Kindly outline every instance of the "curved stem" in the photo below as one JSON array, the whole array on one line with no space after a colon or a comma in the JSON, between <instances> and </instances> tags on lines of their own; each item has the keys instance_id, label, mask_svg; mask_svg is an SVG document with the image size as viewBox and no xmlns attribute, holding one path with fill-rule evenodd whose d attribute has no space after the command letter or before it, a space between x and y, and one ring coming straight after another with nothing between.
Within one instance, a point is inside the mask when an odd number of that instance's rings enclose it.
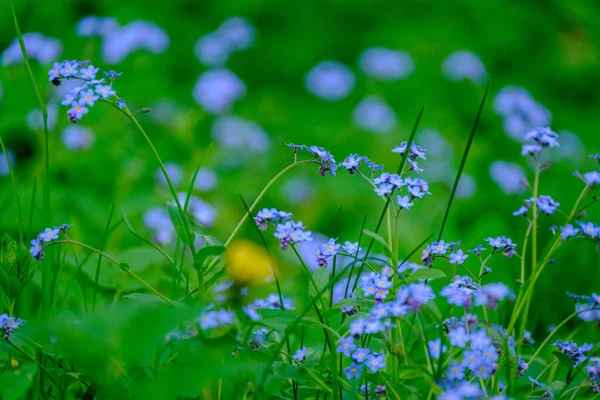
<instances>
[{"instance_id":1,"label":"curved stem","mask_svg":"<svg viewBox=\"0 0 600 400\"><path fill-rule=\"evenodd\" d=\"M50 380L54 385L58 386L56 381L54 378L46 368L38 361L33 357L27 353L20 347L11 341L7 339L6 342L18 351L29 360L35 363L40 369L42 371L47 375Z\"/></svg>"},{"instance_id":2,"label":"curved stem","mask_svg":"<svg viewBox=\"0 0 600 400\"><path fill-rule=\"evenodd\" d=\"M148 135L140 124L136 117L132 114L128 108L123 108L124 113L136 126L148 143L156 158L175 202L179 213L183 221L185 231L189 239L193 237L190 229L189 222L175 190L174 186L169 176L162 160L156 148ZM191 249L193 254L195 254L195 247L192 239L188 243Z\"/></svg>"},{"instance_id":3,"label":"curved stem","mask_svg":"<svg viewBox=\"0 0 600 400\"><path fill-rule=\"evenodd\" d=\"M580 310L573 313L563 320L560 324L556 326L538 348L529 360L528 364L531 365L535 359L541 351L547 344L554 335L559 330L569 321L576 316L584 312L592 311L594 308L588 308L590 309Z\"/></svg>"},{"instance_id":4,"label":"curved stem","mask_svg":"<svg viewBox=\"0 0 600 400\"><path fill-rule=\"evenodd\" d=\"M125 272L135 279L149 290L160 298L168 304L172 306L176 306L176 303L166 297L155 289L144 280L135 273L128 268L124 268L117 260L105 253L95 248L84 243L71 240L56 240L49 243L44 249L56 244L64 243L73 244L83 247L96 253L100 255L114 264L118 266Z\"/></svg>"}]
</instances>

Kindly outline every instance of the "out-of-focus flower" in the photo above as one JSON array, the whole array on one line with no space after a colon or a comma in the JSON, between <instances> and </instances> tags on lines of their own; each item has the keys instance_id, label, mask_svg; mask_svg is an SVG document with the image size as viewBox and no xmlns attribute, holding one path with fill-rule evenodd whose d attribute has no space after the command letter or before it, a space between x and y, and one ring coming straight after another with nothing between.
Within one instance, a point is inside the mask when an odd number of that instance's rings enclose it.
<instances>
[{"instance_id":1,"label":"out-of-focus flower","mask_svg":"<svg viewBox=\"0 0 600 400\"><path fill-rule=\"evenodd\" d=\"M10 173L10 171L4 152L0 151L0 176L8 176ZM15 157L13 151L10 149L6 149L6 152L10 161L14 168L15 161Z\"/></svg>"},{"instance_id":2,"label":"out-of-focus flower","mask_svg":"<svg viewBox=\"0 0 600 400\"><path fill-rule=\"evenodd\" d=\"M145 50L156 55L165 52L168 48L170 44L170 39L167 33L161 28L152 22L146 21L134 21L126 25L117 29L113 29L104 36L103 47L103 57L105 62L113 64L119 63L130 54L138 50Z\"/></svg>"},{"instance_id":3,"label":"out-of-focus flower","mask_svg":"<svg viewBox=\"0 0 600 400\"><path fill-rule=\"evenodd\" d=\"M519 141L523 141L527 130L533 128L541 126L549 126L553 115L543 106L539 103L535 101L528 91L522 88L507 86L500 90L494 99L494 108L499 115L504 118L504 128L507 134Z\"/></svg>"},{"instance_id":4,"label":"out-of-focus flower","mask_svg":"<svg viewBox=\"0 0 600 400\"><path fill-rule=\"evenodd\" d=\"M28 58L36 60L41 64L46 65L51 63L59 57L62 52L63 48L61 43L58 39L47 37L40 33L34 32L29 33L24 33L22 36L27 52ZM21 50L17 39L15 38L8 47L2 54L2 64L5 66L20 63L23 59Z\"/></svg>"},{"instance_id":5,"label":"out-of-focus flower","mask_svg":"<svg viewBox=\"0 0 600 400\"><path fill-rule=\"evenodd\" d=\"M227 269L233 280L243 285L261 283L274 272L272 272L273 265L271 260L265 250L260 246L248 240L236 240L228 247L225 258Z\"/></svg>"},{"instance_id":6,"label":"out-of-focus flower","mask_svg":"<svg viewBox=\"0 0 600 400\"><path fill-rule=\"evenodd\" d=\"M219 145L223 147L235 150L260 154L266 152L271 146L269 137L266 133L259 125L252 121L246 120L242 118L233 116L222 116L215 120L212 127L212 136Z\"/></svg>"},{"instance_id":7,"label":"out-of-focus flower","mask_svg":"<svg viewBox=\"0 0 600 400\"><path fill-rule=\"evenodd\" d=\"M198 172L194 185L194 189L201 191L209 191L215 188L217 184L218 179L216 174L213 170L206 168L201 168Z\"/></svg>"},{"instance_id":8,"label":"out-of-focus flower","mask_svg":"<svg viewBox=\"0 0 600 400\"><path fill-rule=\"evenodd\" d=\"M164 166L171 181L176 188L182 182L184 177L184 173L183 168L179 165L175 163L171 162L165 162ZM158 169L155 173L155 177L162 186L167 187L167 181L161 169Z\"/></svg>"},{"instance_id":9,"label":"out-of-focus flower","mask_svg":"<svg viewBox=\"0 0 600 400\"><path fill-rule=\"evenodd\" d=\"M401 50L396 50L380 47L374 47L364 51L359 58L359 65L362 71L368 76L375 79L385 81L393 81L405 78L413 72L414 68L414 62L409 53Z\"/></svg>"},{"instance_id":10,"label":"out-of-focus flower","mask_svg":"<svg viewBox=\"0 0 600 400\"><path fill-rule=\"evenodd\" d=\"M198 79L193 91L193 97L195 101L209 113L216 115L221 114L230 109L233 103L243 97L246 93L246 85L233 72L227 69L217 69L204 72Z\"/></svg>"},{"instance_id":11,"label":"out-of-focus flower","mask_svg":"<svg viewBox=\"0 0 600 400\"><path fill-rule=\"evenodd\" d=\"M348 96L355 86L355 76L351 69L343 64L335 61L323 61L318 64L309 71L305 78L305 84L308 91L314 95L328 101L333 101L340 100Z\"/></svg>"},{"instance_id":12,"label":"out-of-focus flower","mask_svg":"<svg viewBox=\"0 0 600 400\"><path fill-rule=\"evenodd\" d=\"M378 96L369 96L362 100L355 108L353 112L353 117L354 123L358 128L375 133L387 133L393 130L397 124L397 118L394 111L383 99Z\"/></svg>"},{"instance_id":13,"label":"out-of-focus flower","mask_svg":"<svg viewBox=\"0 0 600 400\"><path fill-rule=\"evenodd\" d=\"M109 34L115 30L119 28L118 22L115 18L111 17L106 17L86 16L79 21L76 25L76 31L77 35L84 37L89 37L98 36L103 37Z\"/></svg>"},{"instance_id":14,"label":"out-of-focus flower","mask_svg":"<svg viewBox=\"0 0 600 400\"><path fill-rule=\"evenodd\" d=\"M256 30L248 20L240 17L232 17L223 22L221 26L215 31L207 34L198 39L195 45L194 51L199 60L205 65L211 67L222 67L228 60L233 51L237 51L246 50L252 46L256 37Z\"/></svg>"},{"instance_id":15,"label":"out-of-focus flower","mask_svg":"<svg viewBox=\"0 0 600 400\"><path fill-rule=\"evenodd\" d=\"M480 58L473 52L463 50L461 51L456 51L449 55L443 62L442 69L445 76L452 81L458 81L466 79L476 83L482 83L486 81L487 77L487 73L484 65Z\"/></svg>"},{"instance_id":16,"label":"out-of-focus flower","mask_svg":"<svg viewBox=\"0 0 600 400\"><path fill-rule=\"evenodd\" d=\"M90 148L93 144L95 139L92 130L88 128L77 125L69 125L63 130L62 135L62 139L63 143L68 150L75 151L86 150Z\"/></svg>"},{"instance_id":17,"label":"out-of-focus flower","mask_svg":"<svg viewBox=\"0 0 600 400\"><path fill-rule=\"evenodd\" d=\"M37 108L30 111L27 115L27 124L30 129L35 130L44 130L43 117L41 110ZM58 107L55 103L51 103L47 105L48 118L47 121L49 131L53 131L56 127L58 119Z\"/></svg>"},{"instance_id":18,"label":"out-of-focus flower","mask_svg":"<svg viewBox=\"0 0 600 400\"><path fill-rule=\"evenodd\" d=\"M501 161L495 161L490 166L490 175L493 181L497 183L504 192L508 194L516 194L520 193L525 189L523 185L522 181L526 175L523 169L517 164Z\"/></svg>"}]
</instances>

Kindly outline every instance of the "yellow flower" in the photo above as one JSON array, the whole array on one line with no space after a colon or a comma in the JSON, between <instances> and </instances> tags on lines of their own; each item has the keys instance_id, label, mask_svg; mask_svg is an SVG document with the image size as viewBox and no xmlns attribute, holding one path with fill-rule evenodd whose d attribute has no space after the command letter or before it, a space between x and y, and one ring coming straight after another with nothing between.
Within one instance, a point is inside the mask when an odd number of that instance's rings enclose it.
<instances>
[{"instance_id":1,"label":"yellow flower","mask_svg":"<svg viewBox=\"0 0 600 400\"><path fill-rule=\"evenodd\" d=\"M265 250L254 242L242 239L234 241L227 249L225 259L228 271L235 282L243 285L260 283L272 274L272 262Z\"/></svg>"}]
</instances>

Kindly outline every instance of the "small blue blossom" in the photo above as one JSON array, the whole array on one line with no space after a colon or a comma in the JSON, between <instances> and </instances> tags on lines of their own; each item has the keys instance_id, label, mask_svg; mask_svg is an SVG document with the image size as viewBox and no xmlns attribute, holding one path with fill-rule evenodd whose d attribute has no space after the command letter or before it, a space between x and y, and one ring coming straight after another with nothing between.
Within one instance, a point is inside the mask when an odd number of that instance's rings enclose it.
<instances>
[{"instance_id":1,"label":"small blue blossom","mask_svg":"<svg viewBox=\"0 0 600 400\"><path fill-rule=\"evenodd\" d=\"M580 227L583 234L590 237L595 239L600 237L600 226L596 226L594 223L590 222L577 221L577 222Z\"/></svg>"},{"instance_id":2,"label":"small blue blossom","mask_svg":"<svg viewBox=\"0 0 600 400\"><path fill-rule=\"evenodd\" d=\"M571 224L569 224L565 226L560 228L561 232L561 240L565 240L568 238L578 236L576 235L580 232L580 228L576 228Z\"/></svg>"},{"instance_id":3,"label":"small blue blossom","mask_svg":"<svg viewBox=\"0 0 600 400\"><path fill-rule=\"evenodd\" d=\"M600 185L600 172L596 171L594 171L583 174L583 178L585 182L587 185L592 186Z\"/></svg>"},{"instance_id":4,"label":"small blue blossom","mask_svg":"<svg viewBox=\"0 0 600 400\"><path fill-rule=\"evenodd\" d=\"M13 317L3 313L0 317L0 335L3 339L8 340L12 335L14 330L19 328L27 322L19 318L17 320Z\"/></svg>"},{"instance_id":5,"label":"small blue blossom","mask_svg":"<svg viewBox=\"0 0 600 400\"><path fill-rule=\"evenodd\" d=\"M597 160L600 165L600 153L598 154L590 155L589 158Z\"/></svg>"},{"instance_id":6,"label":"small blue blossom","mask_svg":"<svg viewBox=\"0 0 600 400\"><path fill-rule=\"evenodd\" d=\"M462 380L465 376L464 372L464 368L459 362L455 361L451 362L448 368L447 373L448 378L452 380Z\"/></svg>"},{"instance_id":7,"label":"small blue blossom","mask_svg":"<svg viewBox=\"0 0 600 400\"><path fill-rule=\"evenodd\" d=\"M119 109L122 109L126 107L126 102L122 99L118 99L117 101L117 105Z\"/></svg>"},{"instance_id":8,"label":"small blue blossom","mask_svg":"<svg viewBox=\"0 0 600 400\"><path fill-rule=\"evenodd\" d=\"M88 106L92 107L99 98L99 96L95 95L94 91L91 89L87 89L86 91L81 93L80 96L79 100L79 104L83 106ZM80 116L78 119L81 118Z\"/></svg>"},{"instance_id":9,"label":"small blue blossom","mask_svg":"<svg viewBox=\"0 0 600 400\"><path fill-rule=\"evenodd\" d=\"M96 78L96 75L99 69L100 68L96 68L92 65L88 65L80 70L79 73L81 77L85 79L92 80Z\"/></svg>"},{"instance_id":10,"label":"small blue blossom","mask_svg":"<svg viewBox=\"0 0 600 400\"><path fill-rule=\"evenodd\" d=\"M37 239L41 242L45 243L50 242L53 240L58 239L59 235L58 236L59 230L58 228L46 228L43 233L39 234Z\"/></svg>"},{"instance_id":11,"label":"small blue blossom","mask_svg":"<svg viewBox=\"0 0 600 400\"><path fill-rule=\"evenodd\" d=\"M406 196L402 196L398 195L396 198L398 206L404 209L408 209L407 210L415 204L409 200L411 200L409 196L405 195Z\"/></svg>"},{"instance_id":12,"label":"small blue blossom","mask_svg":"<svg viewBox=\"0 0 600 400\"><path fill-rule=\"evenodd\" d=\"M355 379L360 376L361 372L361 367L358 365L354 363L353 362L350 366L344 369L345 374L347 379Z\"/></svg>"},{"instance_id":13,"label":"small blue blossom","mask_svg":"<svg viewBox=\"0 0 600 400\"><path fill-rule=\"evenodd\" d=\"M343 167L347 170L348 170L350 174L355 174L358 170L358 166L362 163L362 159L359 155L355 154L350 154L340 165Z\"/></svg>"},{"instance_id":14,"label":"small blue blossom","mask_svg":"<svg viewBox=\"0 0 600 400\"><path fill-rule=\"evenodd\" d=\"M359 250L359 243L357 242L351 243L353 242L347 241L346 241L342 247L345 252L352 255L358 252Z\"/></svg>"},{"instance_id":15,"label":"small blue blossom","mask_svg":"<svg viewBox=\"0 0 600 400\"><path fill-rule=\"evenodd\" d=\"M352 353L356 348L356 345L355 345L352 337L344 338L342 337L336 350L338 353L342 353L343 354L347 357L351 357Z\"/></svg>"},{"instance_id":16,"label":"small blue blossom","mask_svg":"<svg viewBox=\"0 0 600 400\"><path fill-rule=\"evenodd\" d=\"M477 292L475 300L475 304L479 306L485 306L493 309L497 308L498 302L507 299L514 299L514 295L508 286L500 282L483 285Z\"/></svg>"},{"instance_id":17,"label":"small blue blossom","mask_svg":"<svg viewBox=\"0 0 600 400\"><path fill-rule=\"evenodd\" d=\"M54 66L48 71L49 81L50 82L54 81L54 80L59 78L60 75L61 63L56 62L52 65Z\"/></svg>"},{"instance_id":18,"label":"small blue blossom","mask_svg":"<svg viewBox=\"0 0 600 400\"><path fill-rule=\"evenodd\" d=\"M532 390L534 390L538 387L544 387L545 385L541 383L540 383L535 379L529 376L528 377L529 380L532 384Z\"/></svg>"},{"instance_id":19,"label":"small blue blossom","mask_svg":"<svg viewBox=\"0 0 600 400\"><path fill-rule=\"evenodd\" d=\"M204 312L197 320L198 323L203 330L208 329L215 328L219 327L223 325L230 325L234 323L235 319L235 313L232 311L228 311L224 309L214 310Z\"/></svg>"},{"instance_id":20,"label":"small blue blossom","mask_svg":"<svg viewBox=\"0 0 600 400\"><path fill-rule=\"evenodd\" d=\"M305 360L306 359L307 349L306 351L306 346L301 347L303 348L297 350L293 357L296 361L301 362Z\"/></svg>"},{"instance_id":21,"label":"small blue blossom","mask_svg":"<svg viewBox=\"0 0 600 400\"><path fill-rule=\"evenodd\" d=\"M455 329L451 330L449 333L450 344L457 347L461 348L465 348L465 347L469 340L469 336L465 328L460 326Z\"/></svg>"},{"instance_id":22,"label":"small blue blossom","mask_svg":"<svg viewBox=\"0 0 600 400\"><path fill-rule=\"evenodd\" d=\"M30 251L31 255L35 258L41 253L43 249L39 239L33 239L35 240L31 240L31 246Z\"/></svg>"},{"instance_id":23,"label":"small blue blossom","mask_svg":"<svg viewBox=\"0 0 600 400\"><path fill-rule=\"evenodd\" d=\"M432 359L439 359L440 356L442 352L446 352L447 350L447 345L442 347L440 338L437 339L428 341L428 344L429 354Z\"/></svg>"},{"instance_id":24,"label":"small blue blossom","mask_svg":"<svg viewBox=\"0 0 600 400\"><path fill-rule=\"evenodd\" d=\"M352 355L352 359L358 364L361 364L367 360L369 355L370 355L370 350L367 348L357 348Z\"/></svg>"},{"instance_id":25,"label":"small blue blossom","mask_svg":"<svg viewBox=\"0 0 600 400\"><path fill-rule=\"evenodd\" d=\"M118 73L112 70L108 71L105 71L104 73L105 77L108 77L112 83L118 76L119 78L122 74L123 73Z\"/></svg>"},{"instance_id":26,"label":"small blue blossom","mask_svg":"<svg viewBox=\"0 0 600 400\"><path fill-rule=\"evenodd\" d=\"M68 77L75 76L77 73L77 64L72 62L66 61L61 64L60 75L64 77Z\"/></svg>"},{"instance_id":27,"label":"small blue blossom","mask_svg":"<svg viewBox=\"0 0 600 400\"><path fill-rule=\"evenodd\" d=\"M385 358L383 354L381 353L371 353L368 357L366 364L371 371L371 372L375 373L379 370L385 368Z\"/></svg>"},{"instance_id":28,"label":"small blue blossom","mask_svg":"<svg viewBox=\"0 0 600 400\"><path fill-rule=\"evenodd\" d=\"M97 85L95 88L96 93L97 93L104 99L106 99L112 96L116 95L116 91L112 89L112 87L108 85Z\"/></svg>"},{"instance_id":29,"label":"small blue blossom","mask_svg":"<svg viewBox=\"0 0 600 400\"><path fill-rule=\"evenodd\" d=\"M466 254L464 254L463 250L459 249L456 253L451 253L449 256L450 260L450 264L456 264L460 265L464 263L465 259L469 256Z\"/></svg>"},{"instance_id":30,"label":"small blue blossom","mask_svg":"<svg viewBox=\"0 0 600 400\"><path fill-rule=\"evenodd\" d=\"M484 249L482 245L479 245L473 249L467 251L470 252L475 253L478 258L481 254L481 252L487 250L485 247Z\"/></svg>"},{"instance_id":31,"label":"small blue blossom","mask_svg":"<svg viewBox=\"0 0 600 400\"><path fill-rule=\"evenodd\" d=\"M549 196L545 195L541 195L538 199L537 202L538 206L541 211L542 212L549 216L553 214L560 205L560 203L556 202Z\"/></svg>"}]
</instances>

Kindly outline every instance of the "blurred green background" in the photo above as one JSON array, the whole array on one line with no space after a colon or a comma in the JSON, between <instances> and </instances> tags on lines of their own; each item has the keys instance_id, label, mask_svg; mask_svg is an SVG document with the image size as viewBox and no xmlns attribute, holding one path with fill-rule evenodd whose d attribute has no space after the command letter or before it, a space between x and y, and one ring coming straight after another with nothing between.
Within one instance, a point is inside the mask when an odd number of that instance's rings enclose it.
<instances>
[{"instance_id":1,"label":"blurred green background","mask_svg":"<svg viewBox=\"0 0 600 400\"><path fill-rule=\"evenodd\" d=\"M430 174L448 177L431 184L432 195L418 202L402 219L402 254L407 254L429 234L438 232L450 192L451 177L456 171L485 86L467 80L451 81L442 72L442 62L455 50L470 50L480 57L492 82L489 96L465 170L475 184L474 192L455 201L443 239L462 242L465 249L473 248L489 236L507 235L521 246L526 224L524 218L511 216L528 194L506 194L490 177L490 164L499 160L519 163L532 180L532 164L520 154L520 143L505 133L501 116L494 111L493 98L506 85L523 87L552 113L552 129L573 132L577 138L570 150L552 158L553 166L542 174L541 193L552 195L567 213L584 185L571 175L598 168L588 155L599 151L599 83L600 3L591 1L395 1L205 1L179 0L171 2L128 1L76 2L15 1L22 32L38 32L63 42L59 59L89 59L103 70L115 69L123 74L114 87L132 110L151 106L152 113L138 115L165 161L180 164L185 174L178 189L185 190L196 165L208 150L204 165L216 174L217 186L194 194L215 208L216 218L208 233L224 241L244 212L239 195L251 202L268 181L294 158L286 142L324 146L341 162L350 152L364 155L394 171L400 157L389 150L407 138L421 106L426 106L418 133L436 129L451 146L438 157L447 163L432 163ZM151 238L152 232L143 226L143 214L152 207L164 207L170 193L156 179L157 163L142 136L123 116L104 104L98 104L77 124L92 129L96 141L88 150L69 151L60 138L69 122L52 85L47 80L48 65L32 61L33 71L48 103L58 105L58 117L50 136L52 223L73 223L70 237L98 247L113 203L116 223L124 210L138 231ZM257 122L268 135L270 148L261 154L214 144L208 151L215 117L194 102L192 91L200 75L209 69L194 56L195 42L234 15L246 18L256 28L256 40L249 49L233 53L225 65L246 84L246 93L226 114ZM340 170L337 177L320 177L311 165L298 167L270 190L260 205L290 211L313 231L355 242L365 214L368 228L374 229L382 203L364 180ZM44 228L41 217L41 182L43 175L43 132L28 125L26 116L38 105L23 63L1 66L0 135L13 152L24 211L30 209L34 178L38 182L31 237ZM548 267L537 289L531 320L539 332L563 319L574 308L564 291L589 294L600 289L592 277L600 264L597 251L589 242L575 241L559 251L556 264ZM114 17L121 26L137 20L151 21L168 33L170 44L164 52L135 51L114 65L102 59L102 39L77 36L75 24L88 15ZM352 92L340 101L328 102L309 94L303 82L308 71L323 60L337 60L353 70L357 82ZM368 78L357 66L361 52L377 45L410 53L415 70L405 78L388 83ZM157 287L169 290L169 272L154 276L149 269L161 270L161 256L139 248L142 244L121 224L111 233L106 249L129 260L146 260L140 268ZM368 95L379 95L394 109L399 123L387 134L375 134L356 127L351 116L356 105ZM17 236L16 206L9 177L0 177L0 229ZM515 290L520 260L494 258L489 266L494 270L488 281L505 281ZM4 4L0 12L0 51L9 47L15 36L9 5ZM300 268L282 258L280 266L286 292L300 292L293 278L300 276ZM37 276L19 308L23 318L37 308ZM551 238L549 226L562 224L564 216L559 214L541 221L542 249ZM111 282L122 279L105 268L102 279L107 283L102 302L111 303L114 291ZM75 289L59 302L59 308L79 308L81 304ZM248 222L242 234L258 241L254 227ZM588 220L598 221L599 209L591 207ZM74 272L65 267L64 286ZM429 160L420 163L427 179ZM267 234L269 244L276 248L276 240ZM138 289L132 285L121 288L124 292ZM435 265L449 272L448 264Z\"/></svg>"}]
</instances>

